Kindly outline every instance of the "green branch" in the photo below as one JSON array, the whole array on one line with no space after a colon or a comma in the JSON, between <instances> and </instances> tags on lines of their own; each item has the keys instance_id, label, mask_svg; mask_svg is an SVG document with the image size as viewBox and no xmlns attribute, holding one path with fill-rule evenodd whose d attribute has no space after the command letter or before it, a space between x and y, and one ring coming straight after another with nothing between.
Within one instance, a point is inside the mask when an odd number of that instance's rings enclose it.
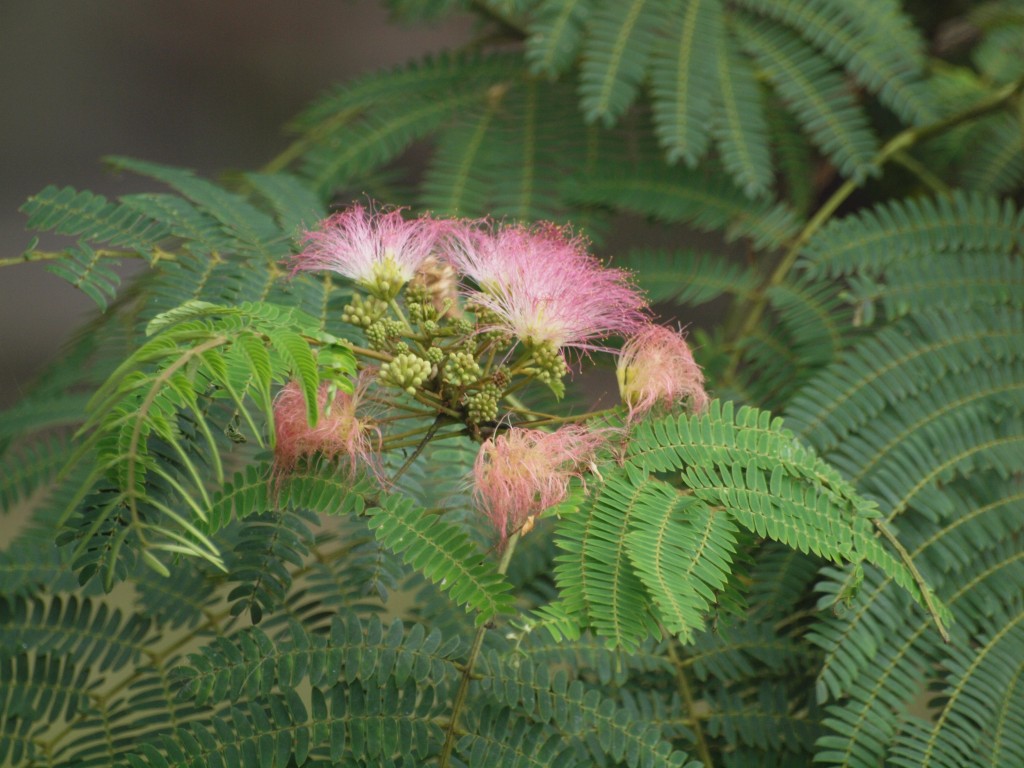
<instances>
[{"instance_id":1,"label":"green branch","mask_svg":"<svg viewBox=\"0 0 1024 768\"><path fill-rule=\"evenodd\" d=\"M19 264L59 260L68 257L67 251L51 251L29 250L16 257L0 258L0 268ZM133 258L142 259L152 263L147 257L136 251L126 250L99 249L94 251L95 255L102 258ZM154 260L173 260L174 256L168 252L156 250Z\"/></svg>"},{"instance_id":2,"label":"green branch","mask_svg":"<svg viewBox=\"0 0 1024 768\"><path fill-rule=\"evenodd\" d=\"M885 520L873 519L873 523L880 533L897 552L901 560L910 572L922 595L922 599L944 642L948 644L950 640L950 635L943 621L930 587L916 566L911 555L888 526Z\"/></svg>"}]
</instances>

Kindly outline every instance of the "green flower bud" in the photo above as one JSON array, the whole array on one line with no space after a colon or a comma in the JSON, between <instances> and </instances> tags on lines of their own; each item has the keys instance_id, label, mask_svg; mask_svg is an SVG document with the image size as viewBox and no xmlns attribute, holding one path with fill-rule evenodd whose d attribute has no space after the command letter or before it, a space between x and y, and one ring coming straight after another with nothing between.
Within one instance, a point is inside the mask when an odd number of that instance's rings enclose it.
<instances>
[{"instance_id":1,"label":"green flower bud","mask_svg":"<svg viewBox=\"0 0 1024 768\"><path fill-rule=\"evenodd\" d=\"M482 374L482 370L473 356L466 352L455 352L447 360L444 367L444 376L446 381L458 387L465 387L479 380Z\"/></svg>"},{"instance_id":2,"label":"green flower bud","mask_svg":"<svg viewBox=\"0 0 1024 768\"><path fill-rule=\"evenodd\" d=\"M455 336L468 336L473 332L474 326L472 322L465 317L453 319L446 327L447 334Z\"/></svg>"},{"instance_id":3,"label":"green flower bud","mask_svg":"<svg viewBox=\"0 0 1024 768\"><path fill-rule=\"evenodd\" d=\"M386 302L395 298L406 284L407 278L393 256L385 255L383 260L373 264L370 277L359 282L362 287L374 296Z\"/></svg>"},{"instance_id":4,"label":"green flower bud","mask_svg":"<svg viewBox=\"0 0 1024 768\"><path fill-rule=\"evenodd\" d=\"M364 297L360 294L354 294L350 303L344 306L342 312L342 321L363 328L367 328L384 315L388 304L375 297Z\"/></svg>"},{"instance_id":5,"label":"green flower bud","mask_svg":"<svg viewBox=\"0 0 1024 768\"><path fill-rule=\"evenodd\" d=\"M554 345L549 343L543 343L532 348L532 355L535 365L526 371L548 386L559 399L564 396L565 390L563 378L568 372L568 367L562 355Z\"/></svg>"},{"instance_id":6,"label":"green flower bud","mask_svg":"<svg viewBox=\"0 0 1024 768\"><path fill-rule=\"evenodd\" d=\"M416 391L430 376L431 365L428 361L408 352L399 354L390 361L383 364L379 372L379 378L383 382L405 390L409 395L414 395Z\"/></svg>"},{"instance_id":7,"label":"green flower bud","mask_svg":"<svg viewBox=\"0 0 1024 768\"><path fill-rule=\"evenodd\" d=\"M468 418L471 423L478 424L495 421L498 415L499 403L502 393L500 389L493 384L489 383L482 386L480 390L467 398L467 404Z\"/></svg>"},{"instance_id":8,"label":"green flower bud","mask_svg":"<svg viewBox=\"0 0 1024 768\"><path fill-rule=\"evenodd\" d=\"M367 327L366 332L367 339L371 348L379 350L386 349L391 344L393 339L398 338L404 330L404 327L400 321L390 318L381 318Z\"/></svg>"}]
</instances>

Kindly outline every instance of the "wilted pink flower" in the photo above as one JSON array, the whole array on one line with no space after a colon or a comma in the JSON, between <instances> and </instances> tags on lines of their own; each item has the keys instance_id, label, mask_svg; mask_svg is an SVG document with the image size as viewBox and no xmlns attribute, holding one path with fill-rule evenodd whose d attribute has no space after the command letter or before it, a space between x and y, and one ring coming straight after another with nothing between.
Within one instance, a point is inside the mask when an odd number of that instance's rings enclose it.
<instances>
[{"instance_id":1,"label":"wilted pink flower","mask_svg":"<svg viewBox=\"0 0 1024 768\"><path fill-rule=\"evenodd\" d=\"M356 410L368 380L364 379L358 383L354 394L336 391L329 404L330 388L328 383L321 383L318 397L319 417L316 425L312 427L308 424L306 402L298 381L291 381L280 391L274 402L275 451L274 472L278 477L293 471L301 458L319 454L329 460L340 459L352 474L359 466L377 474L377 453L380 447L381 437L378 429L367 419L357 415Z\"/></svg>"},{"instance_id":2,"label":"wilted pink flower","mask_svg":"<svg viewBox=\"0 0 1024 768\"><path fill-rule=\"evenodd\" d=\"M709 400L704 388L704 377L681 333L661 326L649 325L626 342L617 361L616 370L621 397L628 407L631 419L647 411L657 403L671 407L689 396L694 412L700 412L707 407Z\"/></svg>"},{"instance_id":3,"label":"wilted pink flower","mask_svg":"<svg viewBox=\"0 0 1024 768\"><path fill-rule=\"evenodd\" d=\"M468 225L456 229L448 244L447 254L458 270L472 279L481 291L471 295L472 300L495 314L499 319L496 327L531 345L592 350L602 348L595 342L612 335L628 335L646 323L644 300L626 272L605 267L586 250L586 241L566 228L545 224L535 227L517 225L489 232Z\"/></svg>"},{"instance_id":4,"label":"wilted pink flower","mask_svg":"<svg viewBox=\"0 0 1024 768\"><path fill-rule=\"evenodd\" d=\"M580 477L581 469L592 462L598 449L607 439L604 433L591 431L581 425L568 425L550 433L515 427L501 435L484 442L476 459L473 472L474 493L479 505L497 530L503 545L510 531L517 531L532 517L566 498L570 477Z\"/></svg>"},{"instance_id":5,"label":"wilted pink flower","mask_svg":"<svg viewBox=\"0 0 1024 768\"><path fill-rule=\"evenodd\" d=\"M413 276L432 251L445 224L426 217L406 221L399 210L374 211L357 204L323 221L318 229L307 232L304 238L305 249L292 260L294 271L330 270L350 278L370 293L384 300L391 300Z\"/></svg>"}]
</instances>

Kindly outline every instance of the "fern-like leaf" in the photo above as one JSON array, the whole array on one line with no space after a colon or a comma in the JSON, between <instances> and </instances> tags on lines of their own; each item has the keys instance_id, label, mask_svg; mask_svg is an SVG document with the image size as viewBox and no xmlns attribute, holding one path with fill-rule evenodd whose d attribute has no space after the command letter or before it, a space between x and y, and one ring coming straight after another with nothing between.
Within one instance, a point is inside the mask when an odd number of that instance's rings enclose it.
<instances>
[{"instance_id":1,"label":"fern-like leaf","mask_svg":"<svg viewBox=\"0 0 1024 768\"><path fill-rule=\"evenodd\" d=\"M584 25L592 13L596 4L593 0L543 0L537 6L528 28L529 36L526 47L525 57L533 74L556 77L567 69L575 57L584 34Z\"/></svg>"},{"instance_id":2,"label":"fern-like leaf","mask_svg":"<svg viewBox=\"0 0 1024 768\"><path fill-rule=\"evenodd\" d=\"M481 685L487 696L497 704L516 708L538 721L555 725L566 735L576 739L596 742L587 747L594 760L603 754L632 766L682 765L686 762L684 754L672 748L663 738L657 725L651 723L639 729L625 710L593 688L589 688L579 680L570 680L563 670L552 672L525 659L512 663L496 654L485 654L482 663Z\"/></svg>"},{"instance_id":3,"label":"fern-like leaf","mask_svg":"<svg viewBox=\"0 0 1024 768\"><path fill-rule=\"evenodd\" d=\"M831 70L829 63L796 35L774 25L758 24L739 28L743 44L753 55L769 80L773 83L783 101L793 112L813 143L834 162L843 175L859 182L876 173L874 162L878 144L865 115L848 90L841 76Z\"/></svg>"},{"instance_id":4,"label":"fern-like leaf","mask_svg":"<svg viewBox=\"0 0 1024 768\"><path fill-rule=\"evenodd\" d=\"M918 256L957 252L1019 253L1024 244L1024 212L1019 212L1011 202L978 193L955 191L952 195L945 197L898 200L873 207L855 215L833 220L816 234L801 252L803 262L814 275L838 276L858 272L874 274L901 260Z\"/></svg>"},{"instance_id":5,"label":"fern-like leaf","mask_svg":"<svg viewBox=\"0 0 1024 768\"><path fill-rule=\"evenodd\" d=\"M433 132L447 120L465 110L471 110L491 98L495 87L503 87L520 76L520 62L505 56L495 56L485 59L462 57L440 58L412 66L389 78L385 87L380 76L373 76L315 105L299 124L310 131L309 145L303 155L303 174L316 190L328 190L379 167L402 151L414 140Z\"/></svg>"},{"instance_id":6,"label":"fern-like leaf","mask_svg":"<svg viewBox=\"0 0 1024 768\"><path fill-rule=\"evenodd\" d=\"M617 473L606 480L597 493L578 510L564 515L557 542L564 553L556 557L555 574L560 593L557 609L563 607L581 624L592 626L597 634L606 638L610 646L631 649L658 630L648 594L629 557L626 534L633 526L633 518L638 512L645 490L643 483L632 484Z\"/></svg>"},{"instance_id":7,"label":"fern-like leaf","mask_svg":"<svg viewBox=\"0 0 1024 768\"><path fill-rule=\"evenodd\" d=\"M458 677L453 657L460 645L457 639L444 641L438 631L427 632L417 623L407 630L398 619L384 625L377 616L362 620L350 613L333 617L327 634L313 634L294 622L290 624L284 636L274 639L255 626L231 638L220 638L189 658L188 663L175 669L173 676L180 687L180 694L202 704L260 698L278 690L295 690L306 684L324 688L341 679L349 684L358 681L368 686L391 679L401 686L410 680L443 688Z\"/></svg>"},{"instance_id":8,"label":"fern-like leaf","mask_svg":"<svg viewBox=\"0 0 1024 768\"><path fill-rule=\"evenodd\" d=\"M898 3L892 0L845 2L837 0L737 0L739 5L784 23L809 42L818 47L836 63L844 68L906 122L920 125L937 118L928 90L920 82L925 62L925 43Z\"/></svg>"},{"instance_id":9,"label":"fern-like leaf","mask_svg":"<svg viewBox=\"0 0 1024 768\"><path fill-rule=\"evenodd\" d=\"M647 497L640 506L644 513L636 516L633 529L626 535L629 555L641 579L653 597L664 627L686 641L692 639L693 631L703 627L706 614L717 599L715 593L723 587L731 570L736 528L727 514L707 507L691 496L686 496L666 484L649 483Z\"/></svg>"},{"instance_id":10,"label":"fern-like leaf","mask_svg":"<svg viewBox=\"0 0 1024 768\"><path fill-rule=\"evenodd\" d=\"M408 499L397 496L383 495L378 505L368 509L369 523L379 540L432 581L441 585L457 603L478 612L475 620L478 625L512 609L513 602L509 585L497 571L493 563L483 557L462 529L443 520L436 519Z\"/></svg>"},{"instance_id":11,"label":"fern-like leaf","mask_svg":"<svg viewBox=\"0 0 1024 768\"><path fill-rule=\"evenodd\" d=\"M140 615L132 615L126 619L120 609L110 610L106 603L86 598L56 596L48 600L37 597L13 597L0 599L0 648L5 652L29 648L38 654L54 653L74 658L79 665L105 671L139 663L153 639L153 625L149 619Z\"/></svg>"},{"instance_id":12,"label":"fern-like leaf","mask_svg":"<svg viewBox=\"0 0 1024 768\"><path fill-rule=\"evenodd\" d=\"M288 174L248 173L245 177L246 181L251 184L260 197L273 211L280 229L286 234L295 235L299 230L312 228L317 222L325 217L327 212L319 197L296 177Z\"/></svg>"},{"instance_id":13,"label":"fern-like leaf","mask_svg":"<svg viewBox=\"0 0 1024 768\"><path fill-rule=\"evenodd\" d=\"M635 271L638 283L652 302L671 301L675 303L694 307L702 305L724 295L731 295L741 299L747 297L756 287L756 276L751 270L714 254L692 251L639 250L633 249L626 254L625 263Z\"/></svg>"},{"instance_id":14,"label":"fern-like leaf","mask_svg":"<svg viewBox=\"0 0 1024 768\"><path fill-rule=\"evenodd\" d=\"M672 10L667 33L655 43L651 66L651 90L654 123L660 144L665 149L668 162L672 164L682 157L692 168L702 159L708 146L710 135L709 130L718 75L716 64L724 43L724 14L719 0L694 0Z\"/></svg>"},{"instance_id":15,"label":"fern-like leaf","mask_svg":"<svg viewBox=\"0 0 1024 768\"><path fill-rule=\"evenodd\" d=\"M76 246L68 249L62 259L49 263L46 270L60 277L90 297L103 312L107 309L110 301L116 297L121 278L108 265L110 259L103 254L94 250L83 242Z\"/></svg>"},{"instance_id":16,"label":"fern-like leaf","mask_svg":"<svg viewBox=\"0 0 1024 768\"><path fill-rule=\"evenodd\" d=\"M708 504L724 506L739 524L760 535L837 562L862 560L878 566L931 611L940 625L946 616L910 568L878 544L869 518L877 515L873 503L860 496L838 472L795 441L794 436L766 413L745 407L735 414L731 403L721 407L716 401L703 417L651 419L639 425L630 449L632 460L657 471L682 470L682 483Z\"/></svg>"},{"instance_id":17,"label":"fern-like leaf","mask_svg":"<svg viewBox=\"0 0 1024 768\"><path fill-rule=\"evenodd\" d=\"M195 176L191 171L124 157L109 157L107 162L117 170L126 170L166 183L216 219L227 232L258 253L272 256L266 245L280 238L280 230L272 219L247 201L241 196Z\"/></svg>"},{"instance_id":18,"label":"fern-like leaf","mask_svg":"<svg viewBox=\"0 0 1024 768\"><path fill-rule=\"evenodd\" d=\"M827 454L837 448L852 434L881 417L886 407L900 409L909 398L915 398L946 378L965 375L978 366L1000 366L1019 361L1024 344L1024 322L1019 314L1006 311L965 312L954 315L933 310L908 318L865 340L845 354L842 360L825 369L795 397L786 412L787 423L819 450ZM970 392L970 384L963 391Z\"/></svg>"},{"instance_id":19,"label":"fern-like leaf","mask_svg":"<svg viewBox=\"0 0 1024 768\"><path fill-rule=\"evenodd\" d=\"M605 3L597 9L587 24L587 36L583 46L580 74L580 105L586 119L592 122L600 120L606 126L612 126L631 104L645 75L652 47L664 20L662 4L657 0L624 0L623 2Z\"/></svg>"},{"instance_id":20,"label":"fern-like leaf","mask_svg":"<svg viewBox=\"0 0 1024 768\"><path fill-rule=\"evenodd\" d=\"M747 196L753 198L766 196L772 181L772 170L768 139L768 127L764 116L763 99L752 68L730 38L726 38L714 51L716 74L714 78L717 88L714 94L715 118L712 123L712 129L723 165Z\"/></svg>"},{"instance_id":21,"label":"fern-like leaf","mask_svg":"<svg viewBox=\"0 0 1024 768\"><path fill-rule=\"evenodd\" d=\"M725 230L727 241L748 237L756 249L777 248L796 234L798 226L795 214L783 204L773 205L763 201L751 202L742 192L720 175L709 177L698 172L666 168L662 163L651 163L632 169L627 173L607 171L567 181L565 193L571 201L611 206L620 210L653 217L668 222L686 222L703 231Z\"/></svg>"},{"instance_id":22,"label":"fern-like leaf","mask_svg":"<svg viewBox=\"0 0 1024 768\"><path fill-rule=\"evenodd\" d=\"M29 229L54 232L58 234L75 236L85 241L130 249L148 257L158 242L167 236L169 229L157 221L123 205L112 203L102 196L84 191L80 192L68 187L49 186L37 194L30 197L20 210L29 217L26 224Z\"/></svg>"},{"instance_id":23,"label":"fern-like leaf","mask_svg":"<svg viewBox=\"0 0 1024 768\"><path fill-rule=\"evenodd\" d=\"M971 162L964 170L964 183L968 188L991 194L1012 194L1024 180L1024 134L1021 119L1015 115L1001 114L994 117L977 138L977 143L971 157Z\"/></svg>"}]
</instances>

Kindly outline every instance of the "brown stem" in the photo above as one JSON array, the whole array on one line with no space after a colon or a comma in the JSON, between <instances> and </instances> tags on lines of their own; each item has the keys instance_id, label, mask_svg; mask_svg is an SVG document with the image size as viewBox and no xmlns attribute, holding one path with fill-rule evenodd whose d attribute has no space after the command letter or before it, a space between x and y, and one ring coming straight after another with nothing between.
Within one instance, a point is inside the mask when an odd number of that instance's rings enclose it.
<instances>
[{"instance_id":1,"label":"brown stem","mask_svg":"<svg viewBox=\"0 0 1024 768\"><path fill-rule=\"evenodd\" d=\"M473 670L481 648L488 627L486 623L479 627L475 636L466 662L463 669L460 685L454 700L450 719L445 730L445 740L439 760L439 768L448 768L455 741L458 725L468 692L469 685L473 675ZM512 555L520 536L518 533L513 533L509 538L501 560L498 567L498 573L504 575L508 568Z\"/></svg>"},{"instance_id":2,"label":"brown stem","mask_svg":"<svg viewBox=\"0 0 1024 768\"><path fill-rule=\"evenodd\" d=\"M662 632L667 644L669 656L675 670L677 685L689 715L689 720L694 732L697 752L700 759L706 768L713 768L713 762L708 744L701 725L701 719L696 711L695 701L683 661L679 656L676 646L676 639L662 626Z\"/></svg>"}]
</instances>

